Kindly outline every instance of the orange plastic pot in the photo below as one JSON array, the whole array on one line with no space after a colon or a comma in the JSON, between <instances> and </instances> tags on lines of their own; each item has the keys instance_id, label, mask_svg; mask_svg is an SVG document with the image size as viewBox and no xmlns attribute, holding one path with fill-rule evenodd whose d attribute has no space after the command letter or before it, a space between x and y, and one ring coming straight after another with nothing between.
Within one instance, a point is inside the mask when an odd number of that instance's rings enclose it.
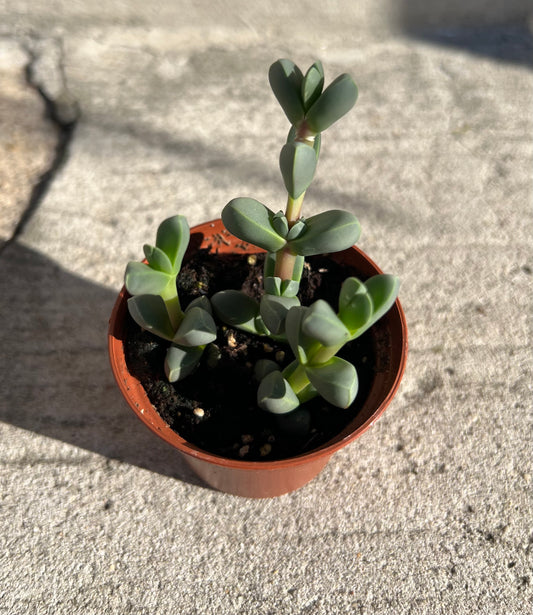
<instances>
[{"instance_id":1,"label":"orange plastic pot","mask_svg":"<svg viewBox=\"0 0 533 615\"><path fill-rule=\"evenodd\" d=\"M211 486L221 491L245 497L260 498L278 496L302 487L318 474L336 451L344 447L365 432L378 418L390 403L398 389L405 368L407 353L407 328L404 314L398 300L385 316L376 323L371 330L376 339L384 340L389 350L387 356L380 356L373 382L366 400L360 411L348 426L334 438L322 446L303 455L275 461L244 461L221 457L205 451L188 442L170 428L160 416L149 400L141 383L129 373L126 363L124 349L124 323L127 312L127 292L124 287L118 296L109 322L108 343L112 372L125 399L139 419L156 434L178 450L198 476ZM188 254L199 248L207 248L213 252L250 254L262 252L253 246L245 244L228 233L219 219L192 228ZM361 251L354 247L336 254L331 257L353 268L353 275L365 278L383 272Z\"/></svg>"}]
</instances>

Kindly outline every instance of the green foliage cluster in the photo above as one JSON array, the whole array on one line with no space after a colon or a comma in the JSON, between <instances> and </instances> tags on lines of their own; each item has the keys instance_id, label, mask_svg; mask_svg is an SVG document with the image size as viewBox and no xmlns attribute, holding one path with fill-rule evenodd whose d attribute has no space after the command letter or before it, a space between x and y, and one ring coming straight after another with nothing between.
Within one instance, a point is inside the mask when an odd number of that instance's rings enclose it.
<instances>
[{"instance_id":1,"label":"green foliage cluster","mask_svg":"<svg viewBox=\"0 0 533 615\"><path fill-rule=\"evenodd\" d=\"M286 341L295 359L281 371L277 363L266 359L259 361L255 368L258 385L257 403L263 409L276 414L286 414L318 394L335 406L346 408L353 402L358 390L358 379L354 365L336 356L342 347L362 334L390 309L397 297L399 280L393 275L377 275L364 282L352 277L345 280L340 291L337 311L322 299L309 306L301 306L298 294L305 256L336 252L350 247L358 240L361 231L359 223L353 214L339 210L330 210L307 218L302 215L302 206L305 193L314 178L321 147L321 133L347 113L357 101L357 88L350 75L342 74L324 89L324 72L321 62L315 62L305 74L290 60L282 59L274 63L269 70L270 85L291 125L279 158L280 171L288 194L285 211L275 212L253 198L241 197L231 200L222 210L222 220L226 228L235 236L266 251L264 270L264 291L259 302L237 290L226 290L194 301L182 311L177 293L176 280L189 239L189 226L181 214L165 220L157 230L156 246L144 245L145 263L129 262L125 276L125 286L132 297L127 301L130 314L140 326L171 342L165 361L166 374L170 381L180 380L192 372L198 363L206 346L216 339L217 329L214 316L224 323L260 335Z\"/></svg>"}]
</instances>

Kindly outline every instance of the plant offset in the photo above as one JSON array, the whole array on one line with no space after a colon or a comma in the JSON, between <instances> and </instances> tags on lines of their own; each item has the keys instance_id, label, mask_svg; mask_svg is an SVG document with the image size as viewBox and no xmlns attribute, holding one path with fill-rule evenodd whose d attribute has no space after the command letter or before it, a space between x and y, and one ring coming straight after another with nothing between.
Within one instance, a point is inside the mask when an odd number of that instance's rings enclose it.
<instances>
[{"instance_id":1,"label":"plant offset","mask_svg":"<svg viewBox=\"0 0 533 615\"><path fill-rule=\"evenodd\" d=\"M222 211L222 220L227 230L240 239L266 251L263 280L263 292L259 301L237 290L226 290L196 299L183 309L178 296L176 281L189 240L189 227L185 218L179 215L166 219L158 228L155 246L144 245L145 263L129 262L125 275L125 287L132 296L128 300L129 312L139 326L170 342L165 359L165 372L170 382L181 380L197 369L204 351L217 338L217 326L229 325L259 336L266 336L288 344L295 359L282 369L276 362L266 358L258 361L254 370L257 381L257 404L261 409L277 414L286 414L318 395L334 406L345 409L354 401L358 390L358 378L355 366L336 355L344 345L360 336L390 309L397 297L399 285L398 277L384 274L377 275L363 282L354 277L347 278L339 290L338 306L332 306L321 299L308 306L301 305L298 295L305 257L337 252L351 247L360 237L360 225L354 215L346 211L330 210L307 218L302 215L304 196L314 177L320 152L321 134L350 110L357 100L357 88L349 74L340 75L324 90L324 72L320 62L315 62L304 75L292 61L283 58L272 65L269 72L270 85L291 126L279 157L280 170L288 195L285 211L274 211L253 198L241 197L231 200Z\"/></svg>"}]
</instances>

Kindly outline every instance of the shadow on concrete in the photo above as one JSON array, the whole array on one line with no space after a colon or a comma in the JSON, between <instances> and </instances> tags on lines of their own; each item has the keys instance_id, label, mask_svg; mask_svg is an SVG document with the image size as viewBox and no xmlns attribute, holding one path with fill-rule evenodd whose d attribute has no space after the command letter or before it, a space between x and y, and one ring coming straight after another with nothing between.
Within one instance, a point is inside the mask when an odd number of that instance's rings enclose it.
<instances>
[{"instance_id":1,"label":"shadow on concrete","mask_svg":"<svg viewBox=\"0 0 533 615\"><path fill-rule=\"evenodd\" d=\"M452 0L445 2L438 0L400 0L397 17L400 28L413 38L444 46L461 48L473 54L480 55L504 62L523 65L533 68L533 34L532 30L533 6L531 0Z\"/></svg>"},{"instance_id":2,"label":"shadow on concrete","mask_svg":"<svg viewBox=\"0 0 533 615\"><path fill-rule=\"evenodd\" d=\"M6 246L2 256L0 311L5 325L0 333L2 348L0 367L2 373L1 390L0 421L127 463L198 486L207 486L192 473L177 451L146 429L131 412L119 393L109 366L106 337L108 320L117 293L71 274L46 257L16 243ZM28 463L40 461L28 459Z\"/></svg>"}]
</instances>

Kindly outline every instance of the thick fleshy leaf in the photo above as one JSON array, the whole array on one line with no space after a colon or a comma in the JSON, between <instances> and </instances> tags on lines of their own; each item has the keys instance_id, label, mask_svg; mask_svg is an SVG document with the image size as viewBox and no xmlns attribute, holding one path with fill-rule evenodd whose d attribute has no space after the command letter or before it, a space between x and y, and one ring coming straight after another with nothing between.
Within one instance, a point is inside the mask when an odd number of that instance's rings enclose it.
<instances>
[{"instance_id":1,"label":"thick fleshy leaf","mask_svg":"<svg viewBox=\"0 0 533 615\"><path fill-rule=\"evenodd\" d=\"M373 311L373 303L371 298L364 283L354 277L350 277L345 280L342 285L339 297L339 317L350 332L353 335L370 321Z\"/></svg>"},{"instance_id":2,"label":"thick fleshy leaf","mask_svg":"<svg viewBox=\"0 0 533 615\"><path fill-rule=\"evenodd\" d=\"M142 295L146 294L155 295L161 295L173 279L174 281L176 276L152 269L149 265L139 262L129 262L126 268L124 281L126 288L131 295Z\"/></svg>"},{"instance_id":3,"label":"thick fleshy leaf","mask_svg":"<svg viewBox=\"0 0 533 615\"><path fill-rule=\"evenodd\" d=\"M205 345L214 341L217 336L217 331L215 322L209 312L199 307L193 307L186 311L183 319L174 337L173 341L178 344L186 347Z\"/></svg>"},{"instance_id":4,"label":"thick fleshy leaf","mask_svg":"<svg viewBox=\"0 0 533 615\"><path fill-rule=\"evenodd\" d=\"M392 306L396 300L399 290L400 282L398 277L390 274L379 274L371 278L365 282L367 290L372 299L373 305L373 312L371 322L372 325L383 316Z\"/></svg>"},{"instance_id":5,"label":"thick fleshy leaf","mask_svg":"<svg viewBox=\"0 0 533 615\"><path fill-rule=\"evenodd\" d=\"M351 247L359 238L361 230L359 222L352 213L340 210L330 210L311 217L305 220L306 229L295 239L289 242L290 247L293 252L303 256L309 256L324 253L330 253L340 251Z\"/></svg>"},{"instance_id":6,"label":"thick fleshy leaf","mask_svg":"<svg viewBox=\"0 0 533 615\"><path fill-rule=\"evenodd\" d=\"M325 89L317 100L306 113L306 121L311 130L318 133L322 132L334 123L349 111L354 105L358 96L358 89L352 78L347 74L343 74L338 77Z\"/></svg>"},{"instance_id":7,"label":"thick fleshy leaf","mask_svg":"<svg viewBox=\"0 0 533 615\"><path fill-rule=\"evenodd\" d=\"M296 297L299 289L299 280L283 280L281 283L281 297Z\"/></svg>"},{"instance_id":8,"label":"thick fleshy leaf","mask_svg":"<svg viewBox=\"0 0 533 615\"><path fill-rule=\"evenodd\" d=\"M167 377L170 382L174 382L182 379L189 375L194 369L198 363L203 353L203 347L193 346L195 347L182 347L176 344L172 344L169 348L166 355L164 367Z\"/></svg>"},{"instance_id":9,"label":"thick fleshy leaf","mask_svg":"<svg viewBox=\"0 0 533 615\"><path fill-rule=\"evenodd\" d=\"M196 298L190 302L185 311L186 312L190 310L195 307L200 308L208 312L211 316L213 312L211 304L209 300L206 296L202 295L202 296Z\"/></svg>"},{"instance_id":10,"label":"thick fleshy leaf","mask_svg":"<svg viewBox=\"0 0 533 615\"><path fill-rule=\"evenodd\" d=\"M279 366L275 361L268 359L259 359L254 366L254 376L259 382L265 377L272 372L276 371L280 371Z\"/></svg>"},{"instance_id":11,"label":"thick fleshy leaf","mask_svg":"<svg viewBox=\"0 0 533 615\"><path fill-rule=\"evenodd\" d=\"M304 108L307 110L314 104L322 92L324 81L324 70L321 62L317 61L309 68L302 83L302 96Z\"/></svg>"},{"instance_id":12,"label":"thick fleshy leaf","mask_svg":"<svg viewBox=\"0 0 533 615\"><path fill-rule=\"evenodd\" d=\"M321 134L319 133L314 135L310 135L310 138L305 140L299 139L299 141L303 142L308 145L312 146L315 151L317 161L319 156L321 147ZM298 129L294 126L292 126L288 134L286 142L288 143L297 141Z\"/></svg>"},{"instance_id":13,"label":"thick fleshy leaf","mask_svg":"<svg viewBox=\"0 0 533 615\"><path fill-rule=\"evenodd\" d=\"M282 248L287 242L279 234L271 224L275 214L263 204L252 198L239 197L232 200L224 207L221 217L224 225L230 233L243 240L270 252L275 252Z\"/></svg>"},{"instance_id":14,"label":"thick fleshy leaf","mask_svg":"<svg viewBox=\"0 0 533 615\"><path fill-rule=\"evenodd\" d=\"M316 341L305 334L302 330L302 321L309 309L308 307L298 306L290 309L285 320L285 333L293 354L297 357L299 362L303 364L307 363L309 354L317 345Z\"/></svg>"},{"instance_id":15,"label":"thick fleshy leaf","mask_svg":"<svg viewBox=\"0 0 533 615\"><path fill-rule=\"evenodd\" d=\"M329 304L323 300L318 300L310 306L302 320L301 327L303 332L308 336L320 342L323 346L330 347L336 346L348 341L350 337L350 333L346 327L335 313Z\"/></svg>"},{"instance_id":16,"label":"thick fleshy leaf","mask_svg":"<svg viewBox=\"0 0 533 615\"><path fill-rule=\"evenodd\" d=\"M312 147L301 142L294 141L284 145L280 153L279 163L286 190L293 199L300 197L302 193L306 191L313 179L317 163L317 159L315 151Z\"/></svg>"},{"instance_id":17,"label":"thick fleshy leaf","mask_svg":"<svg viewBox=\"0 0 533 615\"><path fill-rule=\"evenodd\" d=\"M279 212L273 216L272 221L272 225L275 230L281 237L286 238L289 231L289 227L287 219L282 212Z\"/></svg>"},{"instance_id":18,"label":"thick fleshy leaf","mask_svg":"<svg viewBox=\"0 0 533 615\"><path fill-rule=\"evenodd\" d=\"M296 297L286 297L266 294L261 298L260 307L260 314L264 323L270 332L275 335L283 335L285 328L285 319L290 308L301 305L299 301Z\"/></svg>"},{"instance_id":19,"label":"thick fleshy leaf","mask_svg":"<svg viewBox=\"0 0 533 615\"><path fill-rule=\"evenodd\" d=\"M284 414L293 410L298 407L300 403L296 395L288 383L283 377L279 371L273 371L264 377L259 386L257 394L257 400L259 407L275 414Z\"/></svg>"},{"instance_id":20,"label":"thick fleshy leaf","mask_svg":"<svg viewBox=\"0 0 533 615\"><path fill-rule=\"evenodd\" d=\"M174 269L168 257L161 249L146 243L143 247L144 253L150 267L155 270L170 274L178 273Z\"/></svg>"},{"instance_id":21,"label":"thick fleshy leaf","mask_svg":"<svg viewBox=\"0 0 533 615\"><path fill-rule=\"evenodd\" d=\"M270 85L272 90L284 112L292 125L299 123L304 118L304 110L301 97L301 89L303 78L301 71L291 60L285 59L280 59L271 65L268 76Z\"/></svg>"},{"instance_id":22,"label":"thick fleshy leaf","mask_svg":"<svg viewBox=\"0 0 533 615\"><path fill-rule=\"evenodd\" d=\"M162 222L158 228L156 240L156 246L166 254L172 265L174 271L180 271L182 260L188 245L190 236L190 229L186 218L180 214L166 219Z\"/></svg>"},{"instance_id":23,"label":"thick fleshy leaf","mask_svg":"<svg viewBox=\"0 0 533 615\"><path fill-rule=\"evenodd\" d=\"M296 239L299 235L305 231L305 219L298 219L293 225L285 238L289 241Z\"/></svg>"},{"instance_id":24,"label":"thick fleshy leaf","mask_svg":"<svg viewBox=\"0 0 533 615\"><path fill-rule=\"evenodd\" d=\"M319 366L306 366L305 370L308 377L312 384L323 398L331 404L341 408L347 408L354 400L356 396L358 388L358 379L356 370L352 364L338 357L333 357L327 362Z\"/></svg>"},{"instance_id":25,"label":"thick fleshy leaf","mask_svg":"<svg viewBox=\"0 0 533 615\"><path fill-rule=\"evenodd\" d=\"M139 326L148 331L164 339L172 340L174 336L174 331L164 301L160 296L154 295L138 295L128 299L127 303L129 312L132 317Z\"/></svg>"},{"instance_id":26,"label":"thick fleshy leaf","mask_svg":"<svg viewBox=\"0 0 533 615\"><path fill-rule=\"evenodd\" d=\"M225 323L256 334L263 335L268 333L263 323L259 314L259 303L239 290L229 290L221 291L212 296L211 303L216 315Z\"/></svg>"}]
</instances>

